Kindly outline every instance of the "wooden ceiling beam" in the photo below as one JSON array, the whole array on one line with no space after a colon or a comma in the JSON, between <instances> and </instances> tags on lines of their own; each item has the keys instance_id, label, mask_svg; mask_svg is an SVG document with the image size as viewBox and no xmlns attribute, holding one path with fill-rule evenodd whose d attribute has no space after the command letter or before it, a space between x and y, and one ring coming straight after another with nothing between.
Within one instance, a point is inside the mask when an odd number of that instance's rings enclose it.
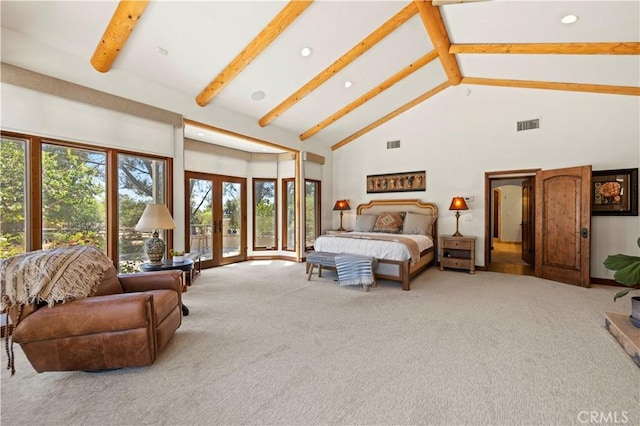
<instances>
[{"instance_id":1,"label":"wooden ceiling beam","mask_svg":"<svg viewBox=\"0 0 640 426\"><path fill-rule=\"evenodd\" d=\"M560 54L605 55L640 55L640 42L597 42L595 43L552 43L484 44L455 44L450 46L449 53L454 54Z\"/></svg>"},{"instance_id":2,"label":"wooden ceiling beam","mask_svg":"<svg viewBox=\"0 0 640 426\"><path fill-rule=\"evenodd\" d=\"M456 57L449 52L451 45L447 30L438 7L433 5L431 1L419 0L414 0L428 35L432 44L437 52L442 65L451 85L458 85L462 78L459 66Z\"/></svg>"},{"instance_id":3,"label":"wooden ceiling beam","mask_svg":"<svg viewBox=\"0 0 640 426\"><path fill-rule=\"evenodd\" d=\"M150 0L136 0L132 1L122 0L118 5L90 61L93 67L98 71L103 73L109 71L131 33L135 27Z\"/></svg>"},{"instance_id":4,"label":"wooden ceiling beam","mask_svg":"<svg viewBox=\"0 0 640 426\"><path fill-rule=\"evenodd\" d=\"M228 84L236 77L286 29L290 25L309 7L313 0L291 0L271 21L226 67L196 98L196 102L199 106L203 107L209 104L214 97Z\"/></svg>"},{"instance_id":5,"label":"wooden ceiling beam","mask_svg":"<svg viewBox=\"0 0 640 426\"><path fill-rule=\"evenodd\" d=\"M279 149L288 152L296 153L300 151L295 149L281 145L262 139L257 138L218 127L190 119L184 118L183 121L185 126L189 125L235 138L265 146L272 148Z\"/></svg>"},{"instance_id":6,"label":"wooden ceiling beam","mask_svg":"<svg viewBox=\"0 0 640 426\"><path fill-rule=\"evenodd\" d=\"M371 48L395 30L406 22L417 13L417 9L412 2L366 37L345 54L303 86L265 115L258 121L259 125L263 127L267 125L321 85Z\"/></svg>"},{"instance_id":7,"label":"wooden ceiling beam","mask_svg":"<svg viewBox=\"0 0 640 426\"><path fill-rule=\"evenodd\" d=\"M462 84L494 86L524 88L554 90L571 91L621 95L640 96L640 87L630 86L621 86L575 83L547 82L540 81L520 80L497 79L468 77L462 77Z\"/></svg>"},{"instance_id":8,"label":"wooden ceiling beam","mask_svg":"<svg viewBox=\"0 0 640 426\"><path fill-rule=\"evenodd\" d=\"M392 119L403 113L411 108L432 97L451 86L450 81L446 81L426 92L413 100L372 123L360 130L332 146L331 149L334 151L347 144Z\"/></svg>"},{"instance_id":9,"label":"wooden ceiling beam","mask_svg":"<svg viewBox=\"0 0 640 426\"><path fill-rule=\"evenodd\" d=\"M330 116L320 122L300 135L300 139L304 141L326 127L343 117L363 104L399 82L438 57L437 52L434 50L420 58L369 91L357 99Z\"/></svg>"}]
</instances>

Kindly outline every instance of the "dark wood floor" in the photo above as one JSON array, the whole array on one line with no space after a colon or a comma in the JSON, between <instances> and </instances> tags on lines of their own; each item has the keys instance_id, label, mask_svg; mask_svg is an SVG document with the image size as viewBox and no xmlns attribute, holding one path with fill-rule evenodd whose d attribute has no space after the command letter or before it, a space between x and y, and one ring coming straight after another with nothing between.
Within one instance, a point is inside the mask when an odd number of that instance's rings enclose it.
<instances>
[{"instance_id":1,"label":"dark wood floor","mask_svg":"<svg viewBox=\"0 0 640 426\"><path fill-rule=\"evenodd\" d=\"M534 275L534 269L533 265L529 265L522 260L521 255L521 244L511 243L502 243L494 239L493 245L493 249L491 253L491 262L488 266L488 270L494 272L522 275Z\"/></svg>"}]
</instances>

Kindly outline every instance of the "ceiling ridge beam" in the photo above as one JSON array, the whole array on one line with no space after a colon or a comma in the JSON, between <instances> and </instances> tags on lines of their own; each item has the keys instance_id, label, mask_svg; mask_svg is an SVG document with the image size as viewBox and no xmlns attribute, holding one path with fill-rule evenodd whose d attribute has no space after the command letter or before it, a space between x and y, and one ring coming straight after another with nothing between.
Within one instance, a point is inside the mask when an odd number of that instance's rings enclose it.
<instances>
[{"instance_id":1,"label":"ceiling ridge beam","mask_svg":"<svg viewBox=\"0 0 640 426\"><path fill-rule=\"evenodd\" d=\"M357 108L375 97L421 68L438 57L437 52L434 50L423 56L372 89L335 113L323 120L300 135L300 139L304 141L318 132L346 115Z\"/></svg>"},{"instance_id":2,"label":"ceiling ridge beam","mask_svg":"<svg viewBox=\"0 0 640 426\"><path fill-rule=\"evenodd\" d=\"M218 75L196 98L196 103L202 107L207 106L217 94L236 77L259 55L286 29L306 10L313 0L291 0L269 23Z\"/></svg>"},{"instance_id":3,"label":"ceiling ridge beam","mask_svg":"<svg viewBox=\"0 0 640 426\"><path fill-rule=\"evenodd\" d=\"M439 93L452 85L449 81L446 81L424 93L418 97L372 123L332 146L331 149L334 151L358 138L379 126L405 112L415 106Z\"/></svg>"},{"instance_id":4,"label":"ceiling ridge beam","mask_svg":"<svg viewBox=\"0 0 640 426\"><path fill-rule=\"evenodd\" d=\"M456 54L554 54L615 55L640 55L640 42L593 42L591 43L503 43L481 44L455 44L450 46L449 53Z\"/></svg>"},{"instance_id":5,"label":"ceiling ridge beam","mask_svg":"<svg viewBox=\"0 0 640 426\"><path fill-rule=\"evenodd\" d=\"M493 86L525 88L583 92L623 95L636 96L640 96L640 87L630 86L621 86L577 83L551 82L524 80L494 79L488 78L462 77L462 84Z\"/></svg>"},{"instance_id":6,"label":"ceiling ridge beam","mask_svg":"<svg viewBox=\"0 0 640 426\"><path fill-rule=\"evenodd\" d=\"M399 12L358 43L351 49L333 63L318 74L312 79L265 115L258 122L262 128L267 125L344 68L406 22L416 14L417 10L414 4L410 3Z\"/></svg>"},{"instance_id":7,"label":"ceiling ridge beam","mask_svg":"<svg viewBox=\"0 0 640 426\"><path fill-rule=\"evenodd\" d=\"M148 4L150 0L133 0L135 1L122 0L119 3L101 39L96 48L90 61L92 65L97 71L105 73L109 71Z\"/></svg>"},{"instance_id":8,"label":"ceiling ridge beam","mask_svg":"<svg viewBox=\"0 0 640 426\"><path fill-rule=\"evenodd\" d=\"M438 7L433 5L431 1L421 0L414 0L425 28L433 46L437 52L442 65L451 85L459 85L462 77L460 69L455 55L450 53L450 49L451 45L447 30Z\"/></svg>"}]
</instances>

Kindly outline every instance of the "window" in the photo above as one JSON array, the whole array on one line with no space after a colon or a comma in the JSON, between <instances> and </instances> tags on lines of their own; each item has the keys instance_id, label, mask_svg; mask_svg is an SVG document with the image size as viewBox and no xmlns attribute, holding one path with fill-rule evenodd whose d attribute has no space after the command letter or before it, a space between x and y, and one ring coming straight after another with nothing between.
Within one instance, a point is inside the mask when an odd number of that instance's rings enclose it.
<instances>
[{"instance_id":1,"label":"window","mask_svg":"<svg viewBox=\"0 0 640 426\"><path fill-rule=\"evenodd\" d=\"M146 204L160 204L165 203L165 182L164 182L166 162L162 160L126 154L118 154L118 238L119 270L130 272L138 270L140 264L146 260L143 249L144 242L150 237L150 233L141 233L134 229L145 208ZM159 230L160 238L165 239L164 230Z\"/></svg>"},{"instance_id":2,"label":"window","mask_svg":"<svg viewBox=\"0 0 640 426\"><path fill-rule=\"evenodd\" d=\"M26 252L26 221L27 217L26 190L27 185L26 164L26 140L3 137L0 141L0 259Z\"/></svg>"},{"instance_id":3,"label":"window","mask_svg":"<svg viewBox=\"0 0 640 426\"><path fill-rule=\"evenodd\" d=\"M147 202L171 203L167 183L171 181L171 158L156 158L63 141L45 140L32 136L3 132L0 150L0 259L27 251L91 243L106 252L122 272L135 272L143 259L141 243L149 237L140 235L133 230ZM171 244L171 233L166 238L167 244Z\"/></svg>"},{"instance_id":4,"label":"window","mask_svg":"<svg viewBox=\"0 0 640 426\"><path fill-rule=\"evenodd\" d=\"M296 251L296 219L295 215L296 209L295 178L288 178L282 180L283 192L283 206L287 206L285 212L283 215L283 250L290 251Z\"/></svg>"},{"instance_id":5,"label":"window","mask_svg":"<svg viewBox=\"0 0 640 426\"><path fill-rule=\"evenodd\" d=\"M106 156L104 152L94 151L47 143L42 143L41 148L42 240L42 249L90 244L106 251L106 178L105 174Z\"/></svg>"},{"instance_id":6,"label":"window","mask_svg":"<svg viewBox=\"0 0 640 426\"><path fill-rule=\"evenodd\" d=\"M277 242L276 237L277 233L276 218L277 209L275 201L276 199L276 180L266 179L253 179L253 202L254 230L254 250L272 250L277 249Z\"/></svg>"},{"instance_id":7,"label":"window","mask_svg":"<svg viewBox=\"0 0 640 426\"><path fill-rule=\"evenodd\" d=\"M320 195L321 191L321 182L316 180L305 179L305 249L312 249L316 238L320 235L321 231L320 226L321 226L319 218L321 217L321 213L320 209L321 203Z\"/></svg>"}]
</instances>

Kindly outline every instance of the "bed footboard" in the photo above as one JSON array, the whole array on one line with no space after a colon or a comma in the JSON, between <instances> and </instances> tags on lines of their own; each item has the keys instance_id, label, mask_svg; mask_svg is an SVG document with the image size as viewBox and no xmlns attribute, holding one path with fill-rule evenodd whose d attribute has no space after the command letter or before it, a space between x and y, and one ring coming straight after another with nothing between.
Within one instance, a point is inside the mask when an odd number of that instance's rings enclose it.
<instances>
[{"instance_id":1,"label":"bed footboard","mask_svg":"<svg viewBox=\"0 0 640 426\"><path fill-rule=\"evenodd\" d=\"M434 263L435 255L435 250L432 248L423 253L416 265L410 266L410 260L401 261L378 259L378 265L374 272L377 279L378 278L401 282L403 291L409 291L411 278L420 273Z\"/></svg>"}]
</instances>

